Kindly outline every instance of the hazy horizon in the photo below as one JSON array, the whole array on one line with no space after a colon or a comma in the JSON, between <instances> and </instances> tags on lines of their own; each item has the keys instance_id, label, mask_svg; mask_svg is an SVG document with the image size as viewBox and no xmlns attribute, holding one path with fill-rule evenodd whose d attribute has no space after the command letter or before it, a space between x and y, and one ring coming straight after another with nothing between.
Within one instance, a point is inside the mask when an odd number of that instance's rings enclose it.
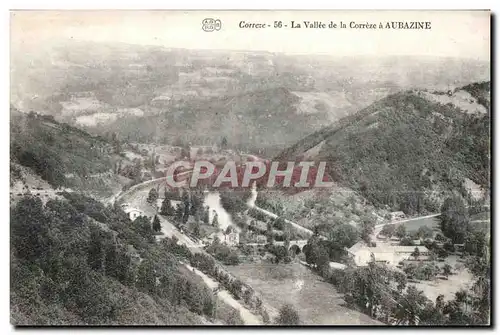
<instances>
[{"instance_id":1,"label":"hazy horizon","mask_svg":"<svg viewBox=\"0 0 500 335\"><path fill-rule=\"evenodd\" d=\"M12 11L11 16L11 45L16 48L35 47L57 41L63 43L73 41L105 43L122 43L134 45L159 46L170 49L202 50L268 53L291 55L313 55L342 58L355 56L380 58L402 56L469 59L485 62L490 62L490 11L313 11L309 12L287 11L72 11ZM278 21L324 21L345 22L432 21L432 30L364 30L267 28L263 29L238 29L239 21L272 23ZM201 20L206 17L221 18L222 30L208 33L201 30Z\"/></svg>"}]
</instances>

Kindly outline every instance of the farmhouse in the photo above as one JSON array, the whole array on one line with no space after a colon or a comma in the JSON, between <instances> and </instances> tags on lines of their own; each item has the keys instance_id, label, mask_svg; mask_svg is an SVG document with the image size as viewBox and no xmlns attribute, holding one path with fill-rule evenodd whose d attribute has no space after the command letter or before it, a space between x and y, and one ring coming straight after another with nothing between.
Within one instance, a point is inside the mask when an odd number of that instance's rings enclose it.
<instances>
[{"instance_id":1,"label":"farmhouse","mask_svg":"<svg viewBox=\"0 0 500 335\"><path fill-rule=\"evenodd\" d=\"M140 216L144 215L144 212L138 209L131 207L126 207L128 208L124 208L124 212L129 215L130 220L134 221L134 220Z\"/></svg>"},{"instance_id":2,"label":"farmhouse","mask_svg":"<svg viewBox=\"0 0 500 335\"><path fill-rule=\"evenodd\" d=\"M234 246L239 244L239 233L234 230L230 230L232 231L226 234L223 232L216 232L212 233L205 238L204 239L205 244L211 244L215 241L216 237L220 242L220 243L225 244L229 246Z\"/></svg>"},{"instance_id":3,"label":"farmhouse","mask_svg":"<svg viewBox=\"0 0 500 335\"><path fill-rule=\"evenodd\" d=\"M395 211L397 212L391 212L390 215L391 221L400 220L405 219L406 217L404 213L405 212L399 211Z\"/></svg>"},{"instance_id":4,"label":"farmhouse","mask_svg":"<svg viewBox=\"0 0 500 335\"><path fill-rule=\"evenodd\" d=\"M370 247L363 242L359 242L347 250L349 255L350 255L357 266L365 266L373 261L386 264L390 266L397 266L399 262L413 258L415 250L417 247L419 251L418 259L426 261L429 251L425 246L409 246L389 245L385 244L375 247Z\"/></svg>"}]
</instances>

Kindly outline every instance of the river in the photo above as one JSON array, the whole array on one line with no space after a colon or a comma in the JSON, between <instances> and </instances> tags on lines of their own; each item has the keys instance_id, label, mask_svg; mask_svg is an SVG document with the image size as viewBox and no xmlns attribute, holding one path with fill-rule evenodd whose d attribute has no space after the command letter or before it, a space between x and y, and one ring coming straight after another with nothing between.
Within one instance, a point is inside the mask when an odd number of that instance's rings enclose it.
<instances>
[{"instance_id":1,"label":"river","mask_svg":"<svg viewBox=\"0 0 500 335\"><path fill-rule=\"evenodd\" d=\"M210 221L212 222L215 213L217 213L219 226L224 232L227 228L232 225L232 226L239 230L233 223L231 216L223 207L220 200L219 192L208 192L205 196L204 201L204 205L210 207Z\"/></svg>"}]
</instances>

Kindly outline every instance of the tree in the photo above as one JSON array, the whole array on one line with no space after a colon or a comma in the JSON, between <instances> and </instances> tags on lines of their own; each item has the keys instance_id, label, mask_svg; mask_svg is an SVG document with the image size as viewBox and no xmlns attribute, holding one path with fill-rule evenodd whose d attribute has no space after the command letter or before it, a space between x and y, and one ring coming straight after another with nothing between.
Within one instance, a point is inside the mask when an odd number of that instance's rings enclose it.
<instances>
[{"instance_id":1,"label":"tree","mask_svg":"<svg viewBox=\"0 0 500 335\"><path fill-rule=\"evenodd\" d=\"M158 198L158 190L157 192L156 188L152 188L149 193L148 195L147 202L151 204L156 204L156 202Z\"/></svg>"},{"instance_id":2,"label":"tree","mask_svg":"<svg viewBox=\"0 0 500 335\"><path fill-rule=\"evenodd\" d=\"M405 294L404 294L398 299L398 303L396 311L395 316L399 324L417 325L419 320L420 316L425 308L430 302L425 296L422 291L417 290L416 286L409 286Z\"/></svg>"},{"instance_id":3,"label":"tree","mask_svg":"<svg viewBox=\"0 0 500 335\"><path fill-rule=\"evenodd\" d=\"M380 233L385 236L387 237L391 237L395 232L396 226L393 224L387 224L383 226L381 231Z\"/></svg>"},{"instance_id":4,"label":"tree","mask_svg":"<svg viewBox=\"0 0 500 335\"><path fill-rule=\"evenodd\" d=\"M221 149L224 150L226 149L228 145L228 141L226 137L224 136L221 141Z\"/></svg>"},{"instance_id":5,"label":"tree","mask_svg":"<svg viewBox=\"0 0 500 335\"><path fill-rule=\"evenodd\" d=\"M290 233L288 230L284 232L284 246L285 250L287 250L288 251L290 247Z\"/></svg>"},{"instance_id":6,"label":"tree","mask_svg":"<svg viewBox=\"0 0 500 335\"><path fill-rule=\"evenodd\" d=\"M329 254L332 259L340 260L346 253L344 248L349 248L355 244L359 240L359 235L357 229L353 225L345 223L347 224L338 224L330 229L329 238Z\"/></svg>"},{"instance_id":7,"label":"tree","mask_svg":"<svg viewBox=\"0 0 500 335\"><path fill-rule=\"evenodd\" d=\"M153 221L152 227L155 232L160 232L162 227L161 226L160 220L159 219L157 215L155 215Z\"/></svg>"},{"instance_id":8,"label":"tree","mask_svg":"<svg viewBox=\"0 0 500 335\"><path fill-rule=\"evenodd\" d=\"M395 232L394 233L397 237L401 239L406 236L406 227L404 225L400 224L395 228Z\"/></svg>"},{"instance_id":9,"label":"tree","mask_svg":"<svg viewBox=\"0 0 500 335\"><path fill-rule=\"evenodd\" d=\"M190 204L188 202L184 202L184 210L182 218L182 222L186 224L189 219L190 213Z\"/></svg>"},{"instance_id":10,"label":"tree","mask_svg":"<svg viewBox=\"0 0 500 335\"><path fill-rule=\"evenodd\" d=\"M193 234L197 237L199 238L200 236L200 223L197 221L195 221L193 225Z\"/></svg>"},{"instance_id":11,"label":"tree","mask_svg":"<svg viewBox=\"0 0 500 335\"><path fill-rule=\"evenodd\" d=\"M140 159L136 159L133 169L132 175L134 182L135 183L139 183L141 179L141 177L142 163Z\"/></svg>"},{"instance_id":12,"label":"tree","mask_svg":"<svg viewBox=\"0 0 500 335\"><path fill-rule=\"evenodd\" d=\"M215 213L212 220L212 226L217 228L218 230L219 228L218 215L219 214Z\"/></svg>"},{"instance_id":13,"label":"tree","mask_svg":"<svg viewBox=\"0 0 500 335\"><path fill-rule=\"evenodd\" d=\"M432 238L434 234L433 230L430 227L426 226L422 226L418 229L417 233L417 237L421 239Z\"/></svg>"},{"instance_id":14,"label":"tree","mask_svg":"<svg viewBox=\"0 0 500 335\"><path fill-rule=\"evenodd\" d=\"M272 224L271 222L267 222L266 233L267 243L269 244L273 244L274 240L274 233L273 229Z\"/></svg>"},{"instance_id":15,"label":"tree","mask_svg":"<svg viewBox=\"0 0 500 335\"><path fill-rule=\"evenodd\" d=\"M104 233L100 228L96 226L92 226L91 231L90 239L87 253L87 257L90 268L96 271L103 271L104 269L105 250Z\"/></svg>"},{"instance_id":16,"label":"tree","mask_svg":"<svg viewBox=\"0 0 500 335\"><path fill-rule=\"evenodd\" d=\"M162 203L161 209L160 212L163 215L170 216L175 215L175 211L169 199L165 198Z\"/></svg>"},{"instance_id":17,"label":"tree","mask_svg":"<svg viewBox=\"0 0 500 335\"><path fill-rule=\"evenodd\" d=\"M414 252L413 251L412 255L415 259L416 260L418 259L420 255L420 251L419 251L418 247L415 247Z\"/></svg>"},{"instance_id":18,"label":"tree","mask_svg":"<svg viewBox=\"0 0 500 335\"><path fill-rule=\"evenodd\" d=\"M36 197L26 196L20 200L11 212L10 221L11 219L11 241L17 256L32 261L40 258L47 249L46 244L46 239L48 224L48 218L44 212L43 204L40 198Z\"/></svg>"},{"instance_id":19,"label":"tree","mask_svg":"<svg viewBox=\"0 0 500 335\"><path fill-rule=\"evenodd\" d=\"M155 271L152 263L148 260L143 260L139 266L136 286L137 284L138 289L144 292L149 293L154 293L156 285L156 280Z\"/></svg>"},{"instance_id":20,"label":"tree","mask_svg":"<svg viewBox=\"0 0 500 335\"><path fill-rule=\"evenodd\" d=\"M183 218L184 214L184 207L181 203L177 204L175 211L175 218L177 222L181 222Z\"/></svg>"},{"instance_id":21,"label":"tree","mask_svg":"<svg viewBox=\"0 0 500 335\"><path fill-rule=\"evenodd\" d=\"M415 278L417 273L417 265L413 263L410 263L406 265L405 266L403 269L408 278Z\"/></svg>"},{"instance_id":22,"label":"tree","mask_svg":"<svg viewBox=\"0 0 500 335\"><path fill-rule=\"evenodd\" d=\"M361 229L360 233L361 237L366 243L370 243L371 241L371 236L373 233L374 228L375 224L374 223L371 219L367 217L363 217L362 220L361 225Z\"/></svg>"},{"instance_id":23,"label":"tree","mask_svg":"<svg viewBox=\"0 0 500 335\"><path fill-rule=\"evenodd\" d=\"M444 307L445 303L444 296L443 294L440 294L436 299L435 305L438 310L442 311Z\"/></svg>"},{"instance_id":24,"label":"tree","mask_svg":"<svg viewBox=\"0 0 500 335\"><path fill-rule=\"evenodd\" d=\"M277 324L284 325L299 325L300 323L300 318L298 313L294 307L292 305L286 304L281 307L279 313L278 319L276 321Z\"/></svg>"},{"instance_id":25,"label":"tree","mask_svg":"<svg viewBox=\"0 0 500 335\"><path fill-rule=\"evenodd\" d=\"M195 215L199 210L203 209L203 199L202 195L195 193L193 193L191 197L191 202L190 213L191 215Z\"/></svg>"},{"instance_id":26,"label":"tree","mask_svg":"<svg viewBox=\"0 0 500 335\"><path fill-rule=\"evenodd\" d=\"M443 267L443 275L447 277L452 274L452 268L449 264L445 264Z\"/></svg>"},{"instance_id":27,"label":"tree","mask_svg":"<svg viewBox=\"0 0 500 335\"><path fill-rule=\"evenodd\" d=\"M116 133L112 133L112 142L115 155L116 154L120 154L121 150L121 144L118 138Z\"/></svg>"},{"instance_id":28,"label":"tree","mask_svg":"<svg viewBox=\"0 0 500 335\"><path fill-rule=\"evenodd\" d=\"M464 246L464 250L467 254L476 256L483 257L486 246L490 243L487 239L487 234L483 230L477 229L471 229L470 231L466 232L465 237Z\"/></svg>"},{"instance_id":29,"label":"tree","mask_svg":"<svg viewBox=\"0 0 500 335\"><path fill-rule=\"evenodd\" d=\"M203 220L203 221L206 225L210 225L210 220L209 209L208 207L204 209Z\"/></svg>"},{"instance_id":30,"label":"tree","mask_svg":"<svg viewBox=\"0 0 500 335\"><path fill-rule=\"evenodd\" d=\"M235 309L232 309L225 321L227 325L243 325L244 323L244 322L241 317L239 312Z\"/></svg>"},{"instance_id":31,"label":"tree","mask_svg":"<svg viewBox=\"0 0 500 335\"><path fill-rule=\"evenodd\" d=\"M273 223L275 229L276 228L278 230L284 230L285 228L285 220L281 217L277 217L279 218L275 219Z\"/></svg>"},{"instance_id":32,"label":"tree","mask_svg":"<svg viewBox=\"0 0 500 335\"><path fill-rule=\"evenodd\" d=\"M443 248L439 248L438 251L438 256L439 258L443 258L443 259L447 257L448 257L448 252Z\"/></svg>"},{"instance_id":33,"label":"tree","mask_svg":"<svg viewBox=\"0 0 500 335\"><path fill-rule=\"evenodd\" d=\"M113 277L120 281L121 283L126 285L130 284L131 275L130 270L131 258L125 251L118 247L114 244L110 244L106 246L105 265L105 272L107 276Z\"/></svg>"},{"instance_id":34,"label":"tree","mask_svg":"<svg viewBox=\"0 0 500 335\"><path fill-rule=\"evenodd\" d=\"M138 227L136 229L141 236L149 241L154 241L153 231L152 226L151 220L149 217L145 216L139 216L134 222L134 227Z\"/></svg>"},{"instance_id":35,"label":"tree","mask_svg":"<svg viewBox=\"0 0 500 335\"><path fill-rule=\"evenodd\" d=\"M400 241L400 245L403 246L413 246L415 245L413 241L410 237L407 236L403 237Z\"/></svg>"},{"instance_id":36,"label":"tree","mask_svg":"<svg viewBox=\"0 0 500 335\"><path fill-rule=\"evenodd\" d=\"M437 233L435 236L435 241L442 242L446 241L446 239L441 233Z\"/></svg>"},{"instance_id":37,"label":"tree","mask_svg":"<svg viewBox=\"0 0 500 335\"><path fill-rule=\"evenodd\" d=\"M468 211L462 199L457 196L453 196L453 197L446 199L443 204L441 209L440 222L441 229L444 235L452 240L453 243L463 243L469 224L469 216Z\"/></svg>"}]
</instances>

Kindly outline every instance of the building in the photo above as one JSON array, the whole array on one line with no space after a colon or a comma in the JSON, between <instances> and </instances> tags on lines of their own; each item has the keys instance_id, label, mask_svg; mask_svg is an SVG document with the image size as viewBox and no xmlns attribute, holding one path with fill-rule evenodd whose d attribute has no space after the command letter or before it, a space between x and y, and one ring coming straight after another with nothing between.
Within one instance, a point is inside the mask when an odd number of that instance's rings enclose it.
<instances>
[{"instance_id":1,"label":"building","mask_svg":"<svg viewBox=\"0 0 500 335\"><path fill-rule=\"evenodd\" d=\"M239 233L234 230L229 231L227 234L223 232L214 232L210 234L205 238L203 239L205 243L205 244L209 245L213 243L214 242L216 238L221 242L219 243L225 244L229 246L234 246L239 244Z\"/></svg>"},{"instance_id":2,"label":"building","mask_svg":"<svg viewBox=\"0 0 500 335\"><path fill-rule=\"evenodd\" d=\"M392 212L390 213L391 221L400 220L407 218L403 211L395 211L397 212Z\"/></svg>"},{"instance_id":3,"label":"building","mask_svg":"<svg viewBox=\"0 0 500 335\"><path fill-rule=\"evenodd\" d=\"M129 215L130 220L133 221L139 217L144 215L144 212L138 209L131 207L126 207L125 209L124 207L124 212Z\"/></svg>"},{"instance_id":4,"label":"building","mask_svg":"<svg viewBox=\"0 0 500 335\"><path fill-rule=\"evenodd\" d=\"M386 264L390 266L397 266L399 262L411 259L415 259L414 256L415 249L418 248L419 252L418 260L426 260L429 254L429 250L424 246L411 246L389 245L385 244L375 247L370 247L364 242L359 242L347 250L349 255L350 255L357 266L365 266L373 261Z\"/></svg>"},{"instance_id":5,"label":"building","mask_svg":"<svg viewBox=\"0 0 500 335\"><path fill-rule=\"evenodd\" d=\"M343 270L347 268L347 265L335 262L330 262L329 265L330 269L341 270Z\"/></svg>"},{"instance_id":6,"label":"building","mask_svg":"<svg viewBox=\"0 0 500 335\"><path fill-rule=\"evenodd\" d=\"M239 233L233 230L233 231L228 234L225 235L225 240L226 244L231 246L238 245L239 243Z\"/></svg>"}]
</instances>

